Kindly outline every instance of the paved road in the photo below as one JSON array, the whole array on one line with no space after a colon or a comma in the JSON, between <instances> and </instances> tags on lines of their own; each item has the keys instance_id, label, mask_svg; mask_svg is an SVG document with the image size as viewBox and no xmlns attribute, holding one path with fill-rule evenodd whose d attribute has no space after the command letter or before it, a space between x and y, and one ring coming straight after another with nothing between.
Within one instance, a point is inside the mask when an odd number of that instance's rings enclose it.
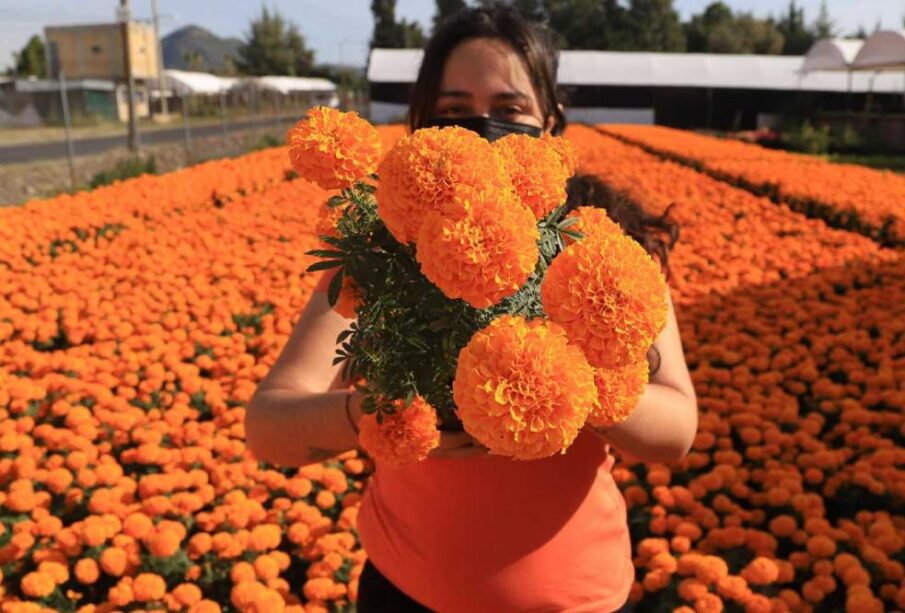
<instances>
[{"instance_id":1,"label":"paved road","mask_svg":"<svg viewBox=\"0 0 905 613\"><path fill-rule=\"evenodd\" d=\"M66 140L52 141L20 144L0 147L0 165L67 157ZM98 154L111 149L127 147L127 135L123 135L78 139L73 142L75 156ZM182 140L184 136L184 128L180 123L177 127L148 131L140 134L141 145L157 144ZM227 127L228 133L259 127L274 128L278 121L273 117L256 119L238 120L230 123ZM218 124L207 124L191 127L192 138L222 135L222 126ZM299 117L286 115L279 121L281 129L288 126Z\"/></svg>"}]
</instances>

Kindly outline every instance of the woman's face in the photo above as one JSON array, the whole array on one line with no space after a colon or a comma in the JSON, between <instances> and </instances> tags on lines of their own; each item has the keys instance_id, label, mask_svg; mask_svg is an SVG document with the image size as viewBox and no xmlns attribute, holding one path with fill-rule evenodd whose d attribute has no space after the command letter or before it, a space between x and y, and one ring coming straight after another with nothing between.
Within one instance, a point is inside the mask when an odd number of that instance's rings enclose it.
<instances>
[{"instance_id":1,"label":"woman's face","mask_svg":"<svg viewBox=\"0 0 905 613\"><path fill-rule=\"evenodd\" d=\"M433 117L453 118L482 116L549 129L545 120L541 105L526 68L518 54L507 43L494 39L481 38L465 41L453 49L446 61Z\"/></svg>"}]
</instances>

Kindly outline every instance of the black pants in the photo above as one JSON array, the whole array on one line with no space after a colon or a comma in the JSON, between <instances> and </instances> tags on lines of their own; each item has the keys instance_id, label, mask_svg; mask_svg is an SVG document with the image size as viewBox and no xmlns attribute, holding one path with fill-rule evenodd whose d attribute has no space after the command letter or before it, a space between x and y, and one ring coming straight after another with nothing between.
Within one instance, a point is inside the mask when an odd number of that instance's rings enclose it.
<instances>
[{"instance_id":1,"label":"black pants","mask_svg":"<svg viewBox=\"0 0 905 613\"><path fill-rule=\"evenodd\" d=\"M369 560L366 562L359 580L357 607L358 613L430 613L431 610L412 599L400 590L378 571ZM616 613L631 613L632 605L627 601Z\"/></svg>"}]
</instances>

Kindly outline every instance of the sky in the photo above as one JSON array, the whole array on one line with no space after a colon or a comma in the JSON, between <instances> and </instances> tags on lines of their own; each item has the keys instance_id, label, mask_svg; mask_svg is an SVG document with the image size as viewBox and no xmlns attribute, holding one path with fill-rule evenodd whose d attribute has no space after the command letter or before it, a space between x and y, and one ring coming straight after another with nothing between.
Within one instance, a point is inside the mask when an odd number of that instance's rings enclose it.
<instances>
[{"instance_id":1,"label":"sky","mask_svg":"<svg viewBox=\"0 0 905 613\"><path fill-rule=\"evenodd\" d=\"M369 38L373 25L369 0L266 0L267 5L275 8L298 25L309 44L315 49L317 62L365 64ZM113 21L118 0L0 0L0 69L12 64L12 53L20 49L33 34L42 34L44 26ZM220 36L244 37L251 19L260 14L263 0L234 0L228 4L220 0L157 0L162 34L192 24L201 26ZM905 0L827 0L828 10L844 34L854 32L862 25L870 32L878 22L885 29L902 28L905 11ZM433 0L397 0L397 16L419 21L429 31L435 4ZM789 0L723 0L735 10L751 11L758 16L777 15L786 9ZM704 9L712 0L676 0L675 4L683 19ZM133 15L139 19L150 19L152 0L131 0ZM797 0L809 21L816 17L822 0Z\"/></svg>"}]
</instances>

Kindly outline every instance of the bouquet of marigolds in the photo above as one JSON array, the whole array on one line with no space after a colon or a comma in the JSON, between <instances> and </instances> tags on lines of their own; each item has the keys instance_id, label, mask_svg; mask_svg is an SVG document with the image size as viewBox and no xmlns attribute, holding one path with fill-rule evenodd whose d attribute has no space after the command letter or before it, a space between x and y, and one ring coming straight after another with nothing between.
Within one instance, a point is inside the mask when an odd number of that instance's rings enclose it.
<instances>
[{"instance_id":1,"label":"bouquet of marigolds","mask_svg":"<svg viewBox=\"0 0 905 613\"><path fill-rule=\"evenodd\" d=\"M439 443L440 429L463 429L493 453L517 459L539 459L567 450L585 424L601 427L626 420L648 380L647 352L666 322L666 283L657 263L601 210L585 206L565 215L566 182L578 166L569 141L555 137L508 136L491 143L463 127L424 128L402 138L383 156L377 130L356 114L318 107L290 130L288 137L293 167L299 175L337 193L326 202L318 230L325 247L311 253L321 259L308 270L333 270L327 298L335 310L355 321L339 336L337 361L364 396L360 443L377 461L394 466L420 461Z\"/></svg>"}]
</instances>

